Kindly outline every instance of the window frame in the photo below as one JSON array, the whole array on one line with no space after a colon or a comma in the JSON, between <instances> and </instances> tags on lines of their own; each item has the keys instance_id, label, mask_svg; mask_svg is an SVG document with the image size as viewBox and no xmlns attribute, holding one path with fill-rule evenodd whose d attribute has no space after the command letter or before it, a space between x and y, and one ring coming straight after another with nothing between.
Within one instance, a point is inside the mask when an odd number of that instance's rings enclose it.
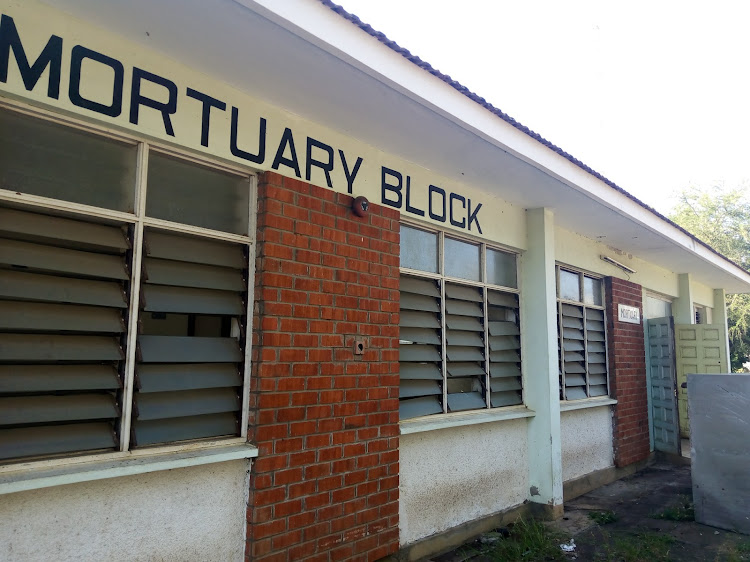
<instances>
[{"instance_id":1,"label":"window frame","mask_svg":"<svg viewBox=\"0 0 750 562\"><path fill-rule=\"evenodd\" d=\"M556 262L555 267L556 295L556 310L558 334L559 391L561 402L574 403L583 400L596 399L600 400L611 398L611 393L608 341L609 335L607 325L608 318L604 282L604 276L598 275L585 270ZM562 317L562 308L564 304L588 309L601 310L603 315L604 348L606 375L606 394L597 396L591 396L589 388L590 382L588 351L584 349L584 356L585 374L584 372L586 394L585 398L567 398L565 379L565 366L562 328L563 324ZM560 298L561 285L561 271L578 275L579 301ZM600 282L601 305L584 303L584 278L596 280ZM588 341L586 335L588 329L584 323L584 342Z\"/></svg>"},{"instance_id":2,"label":"window frame","mask_svg":"<svg viewBox=\"0 0 750 562\"><path fill-rule=\"evenodd\" d=\"M257 456L257 449L253 447L236 447L247 443L248 432L252 345L252 317L254 296L257 210L257 174L253 170L210 159L192 152L102 126L94 125L15 102L0 99L0 110L74 129L96 137L110 139L136 147L133 190L134 202L132 213L8 190L0 188L0 202L28 212L51 211L59 216L91 222L117 222L132 229L132 258L129 282L131 287L127 309L127 331L125 338L124 374L121 393L122 401L119 422L119 442L114 451L84 451L16 458L0 461L0 493L4 493L6 488L2 473L15 474L19 468L41 471L60 466L79 467L88 463L104 466L107 462L137 458L159 458L153 465L142 461L130 469L128 473L136 473ZM208 240L240 244L248 249L246 300L245 306L246 324L244 343L239 436L215 437L162 443L132 448L130 441L132 431L137 341L141 291L143 287L142 273L144 249L144 232L147 227L172 234L198 236ZM185 162L236 176L247 182L248 196L248 226L246 234L241 235L145 216L148 187L148 160L151 153L162 154ZM79 476L56 478L53 484L22 484L20 489L29 489L62 483L107 477L99 475L89 478ZM193 451L193 457L175 461L173 456L187 450ZM214 454L223 456L207 461ZM111 466L103 471L109 475Z\"/></svg>"},{"instance_id":3,"label":"window frame","mask_svg":"<svg viewBox=\"0 0 750 562\"><path fill-rule=\"evenodd\" d=\"M522 329L521 308L520 272L521 262L519 253L500 244L450 231L440 229L402 218L400 226L418 230L436 235L437 239L437 273L404 267L400 267L400 277L409 276L414 278L436 281L440 292L441 313L440 324L440 345L441 358L440 362L442 395L441 400L442 412L404 419L408 423L415 421L429 423L437 417L444 416L454 416L459 417L467 414L507 412L509 408L525 408L525 402L522 347L519 343L519 356L521 388L519 390L521 397L521 404L493 407L491 401L491 386L488 326L488 291L517 295L518 300L517 319L520 342ZM485 407L448 412L448 383L447 333L445 308L446 296L446 283L481 290L482 295L484 370ZM445 275L445 238L479 246L479 281ZM509 287L488 282L487 277L487 250L494 250L514 256L516 272L515 277L516 287ZM522 417L526 414L520 413L518 417Z\"/></svg>"}]
</instances>

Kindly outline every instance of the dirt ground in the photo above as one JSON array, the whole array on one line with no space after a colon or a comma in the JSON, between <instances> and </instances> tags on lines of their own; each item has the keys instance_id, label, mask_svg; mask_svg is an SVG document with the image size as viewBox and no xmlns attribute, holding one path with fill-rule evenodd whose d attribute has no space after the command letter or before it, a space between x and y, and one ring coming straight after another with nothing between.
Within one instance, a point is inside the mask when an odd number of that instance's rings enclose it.
<instances>
[{"instance_id":1,"label":"dirt ground","mask_svg":"<svg viewBox=\"0 0 750 562\"><path fill-rule=\"evenodd\" d=\"M690 466L659 462L634 475L605 486L566 503L563 518L547 525L554 531L559 531L566 540L574 539L575 550L563 556L562 560L629 562L675 561L679 562L720 561L733 562L750 561L750 536L730 532L683 519L689 519L692 500ZM486 542L473 541L454 551L431 559L435 562L479 562L504 560L487 551ZM551 560L548 556L531 555L518 560Z\"/></svg>"}]
</instances>

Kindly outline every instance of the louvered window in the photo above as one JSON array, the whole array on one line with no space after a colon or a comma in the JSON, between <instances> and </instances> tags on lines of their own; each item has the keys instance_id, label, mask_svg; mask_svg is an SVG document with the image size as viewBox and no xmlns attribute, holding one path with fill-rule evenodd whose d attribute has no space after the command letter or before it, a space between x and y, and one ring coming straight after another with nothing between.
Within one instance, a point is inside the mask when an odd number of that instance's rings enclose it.
<instances>
[{"instance_id":1,"label":"louvered window","mask_svg":"<svg viewBox=\"0 0 750 562\"><path fill-rule=\"evenodd\" d=\"M608 395L608 386L605 321L601 280L585 274L560 267L558 271L558 336L560 375L560 392L562 400L574 400Z\"/></svg>"},{"instance_id":2,"label":"louvered window","mask_svg":"<svg viewBox=\"0 0 750 562\"><path fill-rule=\"evenodd\" d=\"M515 255L485 246L403 225L401 229L400 332L400 418L407 419L426 415L522 404L520 341Z\"/></svg>"},{"instance_id":3,"label":"louvered window","mask_svg":"<svg viewBox=\"0 0 750 562\"><path fill-rule=\"evenodd\" d=\"M248 283L250 276L250 177L163 154L138 141L116 140L0 109L0 386L0 460L30 459L65 454L128 450L135 447L188 440L242 435L246 354ZM180 201L178 185L186 185L190 194Z\"/></svg>"},{"instance_id":4,"label":"louvered window","mask_svg":"<svg viewBox=\"0 0 750 562\"><path fill-rule=\"evenodd\" d=\"M118 400L125 358L122 342L127 320L127 282L130 276L128 256L131 244L125 225L104 225L4 208L0 208L0 374L0 458L50 454L95 449L114 449L116 444L115 426L121 412Z\"/></svg>"}]
</instances>

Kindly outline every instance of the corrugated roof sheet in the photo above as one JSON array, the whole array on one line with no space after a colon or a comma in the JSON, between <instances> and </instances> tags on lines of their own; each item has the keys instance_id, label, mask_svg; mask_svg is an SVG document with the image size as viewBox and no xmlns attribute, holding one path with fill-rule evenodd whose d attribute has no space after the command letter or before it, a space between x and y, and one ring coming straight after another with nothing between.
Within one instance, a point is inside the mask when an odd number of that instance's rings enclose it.
<instances>
[{"instance_id":1,"label":"corrugated roof sheet","mask_svg":"<svg viewBox=\"0 0 750 562\"><path fill-rule=\"evenodd\" d=\"M378 31L355 15L347 11L343 7L328 0L318 0L324 5L345 19L351 22L389 48L417 66L433 75L501 119L558 154L618 192L624 195L642 207L676 228L720 257L744 270L743 267L726 257L685 229L657 211L581 161L513 118L465 86L438 70L428 63L390 39L383 33Z\"/></svg>"}]
</instances>

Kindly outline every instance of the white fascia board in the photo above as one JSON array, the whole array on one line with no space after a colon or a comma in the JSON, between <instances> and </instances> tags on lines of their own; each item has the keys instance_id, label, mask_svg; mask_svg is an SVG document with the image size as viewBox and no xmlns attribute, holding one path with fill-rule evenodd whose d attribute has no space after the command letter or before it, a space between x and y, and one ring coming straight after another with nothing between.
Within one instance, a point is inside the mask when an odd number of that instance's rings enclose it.
<instances>
[{"instance_id":1,"label":"white fascia board","mask_svg":"<svg viewBox=\"0 0 750 562\"><path fill-rule=\"evenodd\" d=\"M260 14L294 34L353 66L463 128L470 131L502 150L506 151L630 220L682 248L736 279L750 291L750 274L717 254L641 205L584 170L556 152L497 116L491 114L488 110L405 58L316 0L234 0L238 3Z\"/></svg>"}]
</instances>

